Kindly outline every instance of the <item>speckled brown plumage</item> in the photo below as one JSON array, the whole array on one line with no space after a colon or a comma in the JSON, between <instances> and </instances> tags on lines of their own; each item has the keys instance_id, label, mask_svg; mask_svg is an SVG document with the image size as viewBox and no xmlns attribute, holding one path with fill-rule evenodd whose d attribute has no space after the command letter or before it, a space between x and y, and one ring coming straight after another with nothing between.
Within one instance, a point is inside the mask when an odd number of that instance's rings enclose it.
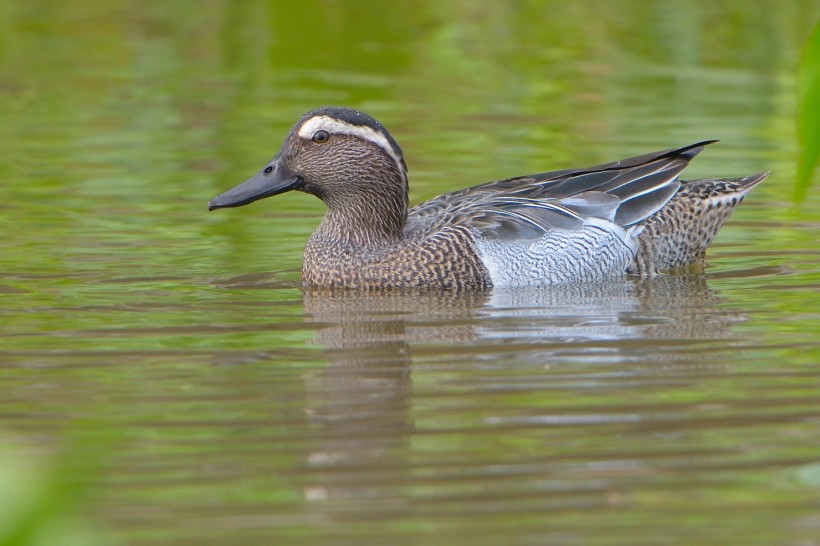
<instances>
[{"instance_id":1,"label":"speckled brown plumage","mask_svg":"<svg viewBox=\"0 0 820 546\"><path fill-rule=\"evenodd\" d=\"M766 173L745 178L719 180L715 179L702 179L682 182L681 187L665 206L640 224L643 229L638 238L639 249L627 272L645 276L686 266L699 264L704 260L707 248L730 215L748 193L765 178Z\"/></svg>"},{"instance_id":2,"label":"speckled brown plumage","mask_svg":"<svg viewBox=\"0 0 820 546\"><path fill-rule=\"evenodd\" d=\"M475 252L473 235L465 227L447 227L426 237L403 238L389 245L370 248L363 252L350 248L347 244L315 235L310 238L305 249L302 272L302 280L306 285L368 289L390 287L403 287L407 288L433 286L449 289L485 289L492 286L486 270Z\"/></svg>"}]
</instances>

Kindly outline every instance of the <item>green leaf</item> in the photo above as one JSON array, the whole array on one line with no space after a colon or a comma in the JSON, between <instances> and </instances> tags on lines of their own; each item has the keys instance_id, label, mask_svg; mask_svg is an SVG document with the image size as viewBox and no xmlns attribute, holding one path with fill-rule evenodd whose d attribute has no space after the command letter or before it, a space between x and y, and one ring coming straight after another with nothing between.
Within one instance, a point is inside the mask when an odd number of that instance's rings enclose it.
<instances>
[{"instance_id":1,"label":"green leaf","mask_svg":"<svg viewBox=\"0 0 820 546\"><path fill-rule=\"evenodd\" d=\"M811 33L803 50L799 66L798 131L798 136L801 146L795 189L795 201L799 202L803 200L809 187L820 156L820 23L817 23Z\"/></svg>"}]
</instances>

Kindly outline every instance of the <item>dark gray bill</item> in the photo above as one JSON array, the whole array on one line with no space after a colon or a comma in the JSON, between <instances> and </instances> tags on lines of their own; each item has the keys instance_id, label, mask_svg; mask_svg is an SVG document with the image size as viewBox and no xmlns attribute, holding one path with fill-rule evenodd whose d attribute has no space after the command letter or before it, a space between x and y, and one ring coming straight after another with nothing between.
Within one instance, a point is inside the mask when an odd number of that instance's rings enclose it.
<instances>
[{"instance_id":1,"label":"dark gray bill","mask_svg":"<svg viewBox=\"0 0 820 546\"><path fill-rule=\"evenodd\" d=\"M210 201L208 207L210 211L221 208L242 206L258 200L295 189L301 184L301 179L281 165L275 158L273 161L253 177L219 195Z\"/></svg>"}]
</instances>

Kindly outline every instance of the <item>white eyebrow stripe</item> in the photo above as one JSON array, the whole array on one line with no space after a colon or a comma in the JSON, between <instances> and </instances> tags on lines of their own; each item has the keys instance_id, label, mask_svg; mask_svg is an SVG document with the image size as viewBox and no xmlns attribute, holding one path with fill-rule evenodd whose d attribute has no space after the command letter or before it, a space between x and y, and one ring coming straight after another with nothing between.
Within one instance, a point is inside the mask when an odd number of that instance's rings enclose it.
<instances>
[{"instance_id":1,"label":"white eyebrow stripe","mask_svg":"<svg viewBox=\"0 0 820 546\"><path fill-rule=\"evenodd\" d=\"M307 139L311 139L314 133L319 130L324 130L331 134L343 134L360 137L375 144L384 150L387 154L391 156L396 163L399 172L404 173L404 169L401 157L396 152L388 140L385 135L367 126L362 126L350 124L328 116L319 115L311 118L304 122L297 133L300 138Z\"/></svg>"}]
</instances>

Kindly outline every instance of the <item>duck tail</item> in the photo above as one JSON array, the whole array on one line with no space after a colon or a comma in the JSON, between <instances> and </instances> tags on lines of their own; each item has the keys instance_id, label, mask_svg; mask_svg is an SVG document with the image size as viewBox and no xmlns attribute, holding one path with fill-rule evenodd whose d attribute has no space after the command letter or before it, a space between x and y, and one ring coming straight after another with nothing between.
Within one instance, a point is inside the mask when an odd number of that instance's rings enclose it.
<instances>
[{"instance_id":1,"label":"duck tail","mask_svg":"<svg viewBox=\"0 0 820 546\"><path fill-rule=\"evenodd\" d=\"M649 276L665 271L691 265L702 265L708 247L725 222L746 195L766 178L770 172L763 172L743 178L727 179L701 179L681 182L681 187L668 203L656 213L639 224L643 227L637 239L638 252L629 268L630 273Z\"/></svg>"},{"instance_id":2,"label":"duck tail","mask_svg":"<svg viewBox=\"0 0 820 546\"><path fill-rule=\"evenodd\" d=\"M744 195L753 189L769 176L771 171L765 171L744 178L738 179L736 181L739 187L739 191L743 193Z\"/></svg>"}]
</instances>

